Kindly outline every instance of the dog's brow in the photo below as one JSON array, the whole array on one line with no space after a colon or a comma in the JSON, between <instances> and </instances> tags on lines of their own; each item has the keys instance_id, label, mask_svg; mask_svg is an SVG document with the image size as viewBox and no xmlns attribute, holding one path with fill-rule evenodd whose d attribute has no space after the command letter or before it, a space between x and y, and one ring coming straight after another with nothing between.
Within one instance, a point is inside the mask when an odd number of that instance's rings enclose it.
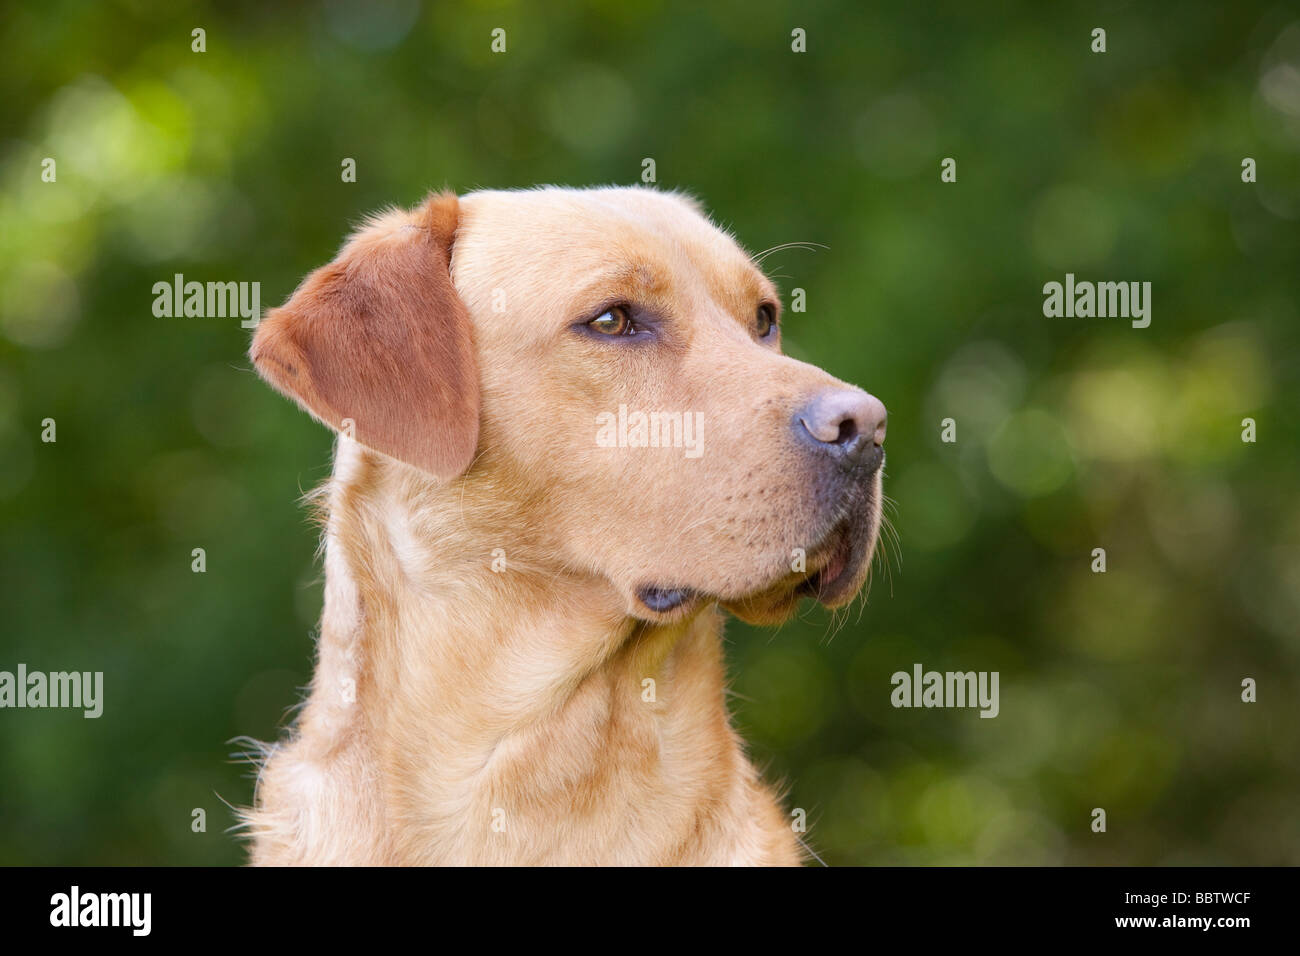
<instances>
[{"instance_id":1,"label":"dog's brow","mask_svg":"<svg viewBox=\"0 0 1300 956\"><path fill-rule=\"evenodd\" d=\"M752 317L753 311L760 301L771 300L780 314L780 298L771 280L751 262L746 260L745 264L723 274L718 274L712 283L712 295L743 323L747 323Z\"/></svg>"},{"instance_id":2,"label":"dog's brow","mask_svg":"<svg viewBox=\"0 0 1300 956\"><path fill-rule=\"evenodd\" d=\"M629 262L616 265L596 273L576 291L576 297L581 302L606 299L614 295L653 295L661 289L659 274L652 265L642 262Z\"/></svg>"}]
</instances>

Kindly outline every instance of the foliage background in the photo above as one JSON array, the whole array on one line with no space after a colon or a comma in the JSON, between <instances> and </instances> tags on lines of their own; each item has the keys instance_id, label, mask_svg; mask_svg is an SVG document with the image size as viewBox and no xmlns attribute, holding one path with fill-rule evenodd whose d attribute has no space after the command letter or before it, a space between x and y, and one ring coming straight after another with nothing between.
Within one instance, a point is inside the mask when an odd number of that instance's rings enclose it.
<instances>
[{"instance_id":1,"label":"foliage background","mask_svg":"<svg viewBox=\"0 0 1300 956\"><path fill-rule=\"evenodd\" d=\"M891 409L888 480L901 547L879 571L865 612L840 622L815 609L776 632L729 626L736 716L756 758L809 814L811 841L828 863L1300 863L1300 498L1297 480L1297 254L1300 250L1300 19L1285 4L1059 5L871 4L514 3L88 4L52 0L3 8L0 84L0 669L104 670L107 712L97 721L69 711L0 711L0 862L234 864L243 858L223 802L247 803L252 781L228 756L234 735L275 738L308 675L321 586L313 531L294 497L326 477L331 437L250 374L238 320L154 318L151 285L171 277L262 282L263 306L277 305L367 211L420 199L427 189L634 182L653 156L661 187L690 189L752 250L804 239L830 248L779 252L766 261L784 288L807 289L808 312L788 315L789 350L879 394ZM1001 671L1001 715L891 709L889 675L912 666ZM1123 320L1043 318L1041 287L1070 271L1082 278L1153 282L1153 325L1136 331ZM958 159L958 183L939 183L943 156ZM1090 573L1091 548L1107 548L1108 573ZM958 443L940 443L939 421L957 418ZM1244 676L1259 680L1259 703L1240 702ZM489 52L492 28L507 28L508 53ZM1091 808L1108 810L1108 833L1089 831ZM1089 52L1094 26L1108 30L1108 53ZM190 573L190 550L206 548L208 573ZM1259 183L1241 182L1242 157L1258 160ZM357 159L358 183L340 182L341 158ZM43 418L57 419L58 444L39 441ZM44 156L57 158L58 183L40 182ZM808 53L790 52L792 28L807 29ZM1258 443L1239 440L1244 416L1258 420ZM190 832L193 807L207 809L207 833ZM192 28L207 30L207 53L191 52Z\"/></svg>"}]
</instances>

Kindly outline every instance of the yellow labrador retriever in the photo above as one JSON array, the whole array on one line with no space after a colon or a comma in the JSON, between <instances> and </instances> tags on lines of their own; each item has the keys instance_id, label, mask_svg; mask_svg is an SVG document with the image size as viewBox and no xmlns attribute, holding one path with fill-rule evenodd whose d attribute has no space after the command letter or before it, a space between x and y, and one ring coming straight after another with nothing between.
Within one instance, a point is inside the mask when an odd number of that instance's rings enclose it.
<instances>
[{"instance_id":1,"label":"yellow labrador retriever","mask_svg":"<svg viewBox=\"0 0 1300 956\"><path fill-rule=\"evenodd\" d=\"M316 671L292 738L265 749L254 807L244 812L256 864L798 864L805 856L790 820L747 758L724 705L723 609L751 622L779 623L807 596L834 608L851 600L866 580L879 523L886 410L877 399L781 352L778 292L749 256L688 198L641 187L433 195L416 209L377 215L258 326L250 354L262 377L340 433L332 478L322 490L326 586Z\"/></svg>"}]
</instances>

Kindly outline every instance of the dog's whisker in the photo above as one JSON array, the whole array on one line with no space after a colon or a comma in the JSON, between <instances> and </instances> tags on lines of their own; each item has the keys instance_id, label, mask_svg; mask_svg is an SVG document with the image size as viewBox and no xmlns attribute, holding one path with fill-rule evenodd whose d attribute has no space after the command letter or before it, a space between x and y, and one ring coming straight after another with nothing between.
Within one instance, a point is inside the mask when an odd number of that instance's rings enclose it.
<instances>
[{"instance_id":1,"label":"dog's whisker","mask_svg":"<svg viewBox=\"0 0 1300 956\"><path fill-rule=\"evenodd\" d=\"M756 254L751 258L757 263L761 263L767 256L777 252L795 248L811 251L822 250L828 250L829 246L819 243L808 241L793 241L772 246Z\"/></svg>"}]
</instances>

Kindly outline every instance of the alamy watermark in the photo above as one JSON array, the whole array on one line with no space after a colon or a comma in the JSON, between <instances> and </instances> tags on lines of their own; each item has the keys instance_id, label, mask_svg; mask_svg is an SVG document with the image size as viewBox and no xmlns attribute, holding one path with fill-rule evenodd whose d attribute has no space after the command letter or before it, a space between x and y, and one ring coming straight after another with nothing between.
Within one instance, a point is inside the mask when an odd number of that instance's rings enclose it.
<instances>
[{"instance_id":1,"label":"alamy watermark","mask_svg":"<svg viewBox=\"0 0 1300 956\"><path fill-rule=\"evenodd\" d=\"M130 928L134 936L148 936L151 931L151 892L100 893L82 892L78 885L71 885L69 893L56 893L50 898L51 911L49 920L52 927L119 927Z\"/></svg>"},{"instance_id":2,"label":"alamy watermark","mask_svg":"<svg viewBox=\"0 0 1300 956\"><path fill-rule=\"evenodd\" d=\"M210 318L241 317L241 328L255 328L260 318L260 282L237 281L213 282L185 281L183 274L176 273L171 282L163 281L156 282L151 289L154 295L153 314L157 317L199 317Z\"/></svg>"},{"instance_id":3,"label":"alamy watermark","mask_svg":"<svg viewBox=\"0 0 1300 956\"><path fill-rule=\"evenodd\" d=\"M1043 314L1047 317L1097 317L1101 318L1114 317L1129 318L1133 328L1147 328L1151 321L1151 282L1075 281L1074 273L1066 273L1064 284L1051 280L1043 286L1044 301Z\"/></svg>"},{"instance_id":4,"label":"alamy watermark","mask_svg":"<svg viewBox=\"0 0 1300 956\"><path fill-rule=\"evenodd\" d=\"M690 459L699 458L703 453L703 412L629 411L627 404L620 404L617 412L603 412L596 415L596 443L598 447L615 448L678 448L684 450L684 457Z\"/></svg>"},{"instance_id":5,"label":"alamy watermark","mask_svg":"<svg viewBox=\"0 0 1300 956\"><path fill-rule=\"evenodd\" d=\"M916 663L911 673L900 671L892 674L891 683L895 688L891 694L891 704L896 708L923 708L941 707L948 708L979 707L981 718L995 718L1000 711L999 692L999 672L952 672L924 671L922 664Z\"/></svg>"},{"instance_id":6,"label":"alamy watermark","mask_svg":"<svg viewBox=\"0 0 1300 956\"><path fill-rule=\"evenodd\" d=\"M83 716L88 719L100 718L103 710L103 672L54 672L28 671L26 664L18 663L16 672L0 671L0 708L83 708Z\"/></svg>"}]
</instances>

